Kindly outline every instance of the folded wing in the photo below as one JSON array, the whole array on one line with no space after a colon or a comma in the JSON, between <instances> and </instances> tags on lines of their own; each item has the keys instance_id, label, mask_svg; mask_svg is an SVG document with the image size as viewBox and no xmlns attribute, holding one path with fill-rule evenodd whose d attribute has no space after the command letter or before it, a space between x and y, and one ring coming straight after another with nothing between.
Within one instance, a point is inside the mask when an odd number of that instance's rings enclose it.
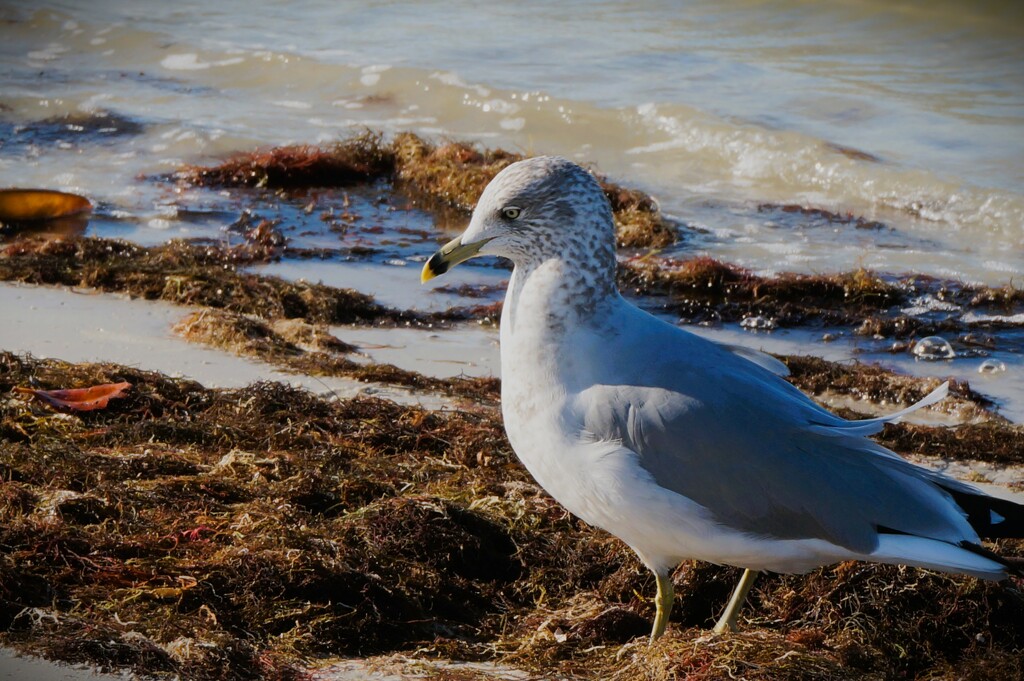
<instances>
[{"instance_id":1,"label":"folded wing","mask_svg":"<svg viewBox=\"0 0 1024 681\"><path fill-rule=\"evenodd\" d=\"M653 362L638 381L596 384L580 392L575 403L585 431L599 439L619 441L637 454L639 464L652 475L658 484L703 505L721 525L754 535L780 539L821 538L857 553L869 553L877 548L879 532L901 533L955 543L980 541L963 511L953 500L950 490L980 495L974 488L913 465L863 436L880 430L885 423L943 398L945 385L914 406L883 418L849 422L824 410L776 375L733 354L731 361L716 356L714 362Z\"/></svg>"}]
</instances>

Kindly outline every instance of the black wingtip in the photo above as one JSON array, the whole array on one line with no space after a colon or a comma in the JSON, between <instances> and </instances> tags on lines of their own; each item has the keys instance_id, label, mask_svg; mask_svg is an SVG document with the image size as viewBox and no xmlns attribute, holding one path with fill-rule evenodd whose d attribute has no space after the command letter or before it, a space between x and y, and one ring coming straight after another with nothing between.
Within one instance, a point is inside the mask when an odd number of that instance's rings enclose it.
<instances>
[{"instance_id":1,"label":"black wingtip","mask_svg":"<svg viewBox=\"0 0 1024 681\"><path fill-rule=\"evenodd\" d=\"M1024 577L1024 559L1019 558L1005 557L980 545L969 542L963 541L958 543L959 547L998 563L1004 567L1008 575L1020 577Z\"/></svg>"},{"instance_id":2,"label":"black wingtip","mask_svg":"<svg viewBox=\"0 0 1024 681\"><path fill-rule=\"evenodd\" d=\"M954 500L967 515L968 522L980 537L989 539L1010 538L1024 538L1024 505L1009 500L980 493L973 493L956 488L944 487L943 489L952 496Z\"/></svg>"}]
</instances>

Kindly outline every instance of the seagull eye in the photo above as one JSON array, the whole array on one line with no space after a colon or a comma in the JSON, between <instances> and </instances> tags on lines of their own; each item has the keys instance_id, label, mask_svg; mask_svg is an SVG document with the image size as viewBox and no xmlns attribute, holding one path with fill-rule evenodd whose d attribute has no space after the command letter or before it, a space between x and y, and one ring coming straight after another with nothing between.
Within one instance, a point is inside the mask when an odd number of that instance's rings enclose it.
<instances>
[{"instance_id":1,"label":"seagull eye","mask_svg":"<svg viewBox=\"0 0 1024 681\"><path fill-rule=\"evenodd\" d=\"M517 207L509 206L502 209L502 214L506 219L513 220L517 219L521 213L521 209Z\"/></svg>"}]
</instances>

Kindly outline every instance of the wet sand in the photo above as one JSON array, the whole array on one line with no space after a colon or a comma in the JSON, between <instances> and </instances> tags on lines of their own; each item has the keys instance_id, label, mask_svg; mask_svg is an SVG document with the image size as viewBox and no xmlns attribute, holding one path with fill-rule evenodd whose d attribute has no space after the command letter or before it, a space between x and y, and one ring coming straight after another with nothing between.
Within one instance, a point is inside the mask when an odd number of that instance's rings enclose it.
<instances>
[{"instance_id":1,"label":"wet sand","mask_svg":"<svg viewBox=\"0 0 1024 681\"><path fill-rule=\"evenodd\" d=\"M70 665L46 660L41 658L21 655L8 648L0 647L0 680L5 681L126 681L135 677L127 672L116 674L102 673L92 667L81 665Z\"/></svg>"},{"instance_id":2,"label":"wet sand","mask_svg":"<svg viewBox=\"0 0 1024 681\"><path fill-rule=\"evenodd\" d=\"M73 362L112 362L165 373L170 376L190 378L210 387L237 388L259 381L279 381L317 393L333 395L340 398L371 394L402 403L441 407L443 401L431 395L413 395L408 391L389 386L373 385L338 377L309 376L283 371L272 365L224 351L188 342L172 332L172 327L198 308L174 305L160 301L147 301L87 290L74 290L0 283L0 309L17 310L0 328L0 349L62 359ZM428 357L422 362L440 361Z\"/></svg>"}]
</instances>

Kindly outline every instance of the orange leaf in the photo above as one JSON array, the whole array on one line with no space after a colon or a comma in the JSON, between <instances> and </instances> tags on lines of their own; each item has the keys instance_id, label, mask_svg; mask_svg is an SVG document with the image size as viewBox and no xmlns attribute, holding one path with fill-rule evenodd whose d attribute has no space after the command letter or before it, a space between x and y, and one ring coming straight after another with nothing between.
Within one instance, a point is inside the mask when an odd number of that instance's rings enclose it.
<instances>
[{"instance_id":1,"label":"orange leaf","mask_svg":"<svg viewBox=\"0 0 1024 681\"><path fill-rule=\"evenodd\" d=\"M20 387L15 387L14 391L25 394L30 394L39 400L60 411L89 411L105 408L110 399L122 397L125 390L132 386L127 381L122 383L106 384L86 388L59 390L42 390Z\"/></svg>"},{"instance_id":2,"label":"orange leaf","mask_svg":"<svg viewBox=\"0 0 1024 681\"><path fill-rule=\"evenodd\" d=\"M88 199L79 195L52 190L38 189L0 189L0 222L23 222L47 220L82 213L92 209L92 205Z\"/></svg>"}]
</instances>

